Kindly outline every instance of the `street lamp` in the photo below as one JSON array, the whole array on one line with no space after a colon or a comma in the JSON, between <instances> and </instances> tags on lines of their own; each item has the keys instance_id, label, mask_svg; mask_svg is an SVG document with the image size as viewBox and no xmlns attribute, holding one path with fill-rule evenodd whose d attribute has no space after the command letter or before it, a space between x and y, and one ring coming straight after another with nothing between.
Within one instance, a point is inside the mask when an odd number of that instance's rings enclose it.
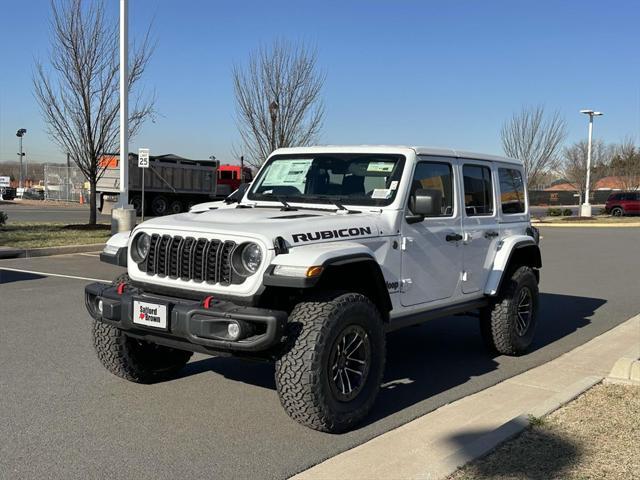
<instances>
[{"instance_id":1,"label":"street lamp","mask_svg":"<svg viewBox=\"0 0 640 480\"><path fill-rule=\"evenodd\" d=\"M19 188L23 188L23 159L24 155L23 150L23 136L27 133L27 129L21 128L17 131L16 135L19 139L19 150L20 150L18 154L20 163L19 182Z\"/></svg>"},{"instance_id":2,"label":"street lamp","mask_svg":"<svg viewBox=\"0 0 640 480\"><path fill-rule=\"evenodd\" d=\"M593 117L596 116L600 116L604 114L601 112L595 111L588 109L584 109L579 112L589 116L588 142L587 163L586 185L584 202L581 206L580 212L580 216L585 217L592 217L592 210L589 201L590 172L592 145Z\"/></svg>"}]
</instances>

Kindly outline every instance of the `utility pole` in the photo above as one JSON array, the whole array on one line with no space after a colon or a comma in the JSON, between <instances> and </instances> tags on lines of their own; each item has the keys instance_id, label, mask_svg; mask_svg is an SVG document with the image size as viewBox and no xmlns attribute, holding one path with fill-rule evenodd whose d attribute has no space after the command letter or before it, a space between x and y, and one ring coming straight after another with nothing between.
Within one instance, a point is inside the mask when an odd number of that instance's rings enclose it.
<instances>
[{"instance_id":1,"label":"utility pole","mask_svg":"<svg viewBox=\"0 0 640 480\"><path fill-rule=\"evenodd\" d=\"M23 159L24 155L23 150L23 136L27 133L27 129L21 128L17 131L16 135L19 139L19 159L20 163L19 168L19 188L23 188Z\"/></svg>"},{"instance_id":2,"label":"utility pole","mask_svg":"<svg viewBox=\"0 0 640 480\"><path fill-rule=\"evenodd\" d=\"M593 117L602 115L604 113L586 109L579 112L589 116L588 139L587 162L586 182L585 191L585 198L580 210L580 216L587 217L591 217L592 215L591 204L589 203L590 189L590 171L591 163L592 143L593 121Z\"/></svg>"},{"instance_id":3,"label":"utility pole","mask_svg":"<svg viewBox=\"0 0 640 480\"><path fill-rule=\"evenodd\" d=\"M240 184L243 184L244 182L244 156L241 156L240 159L240 168L241 166L240 175Z\"/></svg>"},{"instance_id":4,"label":"utility pole","mask_svg":"<svg viewBox=\"0 0 640 480\"><path fill-rule=\"evenodd\" d=\"M120 171L119 200L116 208L112 210L111 232L115 233L128 231L132 230L136 223L136 213L129 203L128 192L129 172L128 137L128 0L120 0L120 66L119 70L120 116L120 141L119 164Z\"/></svg>"},{"instance_id":5,"label":"utility pole","mask_svg":"<svg viewBox=\"0 0 640 480\"><path fill-rule=\"evenodd\" d=\"M119 206L124 209L128 204L128 180L129 176L128 145L128 0L120 0L120 68L119 72L120 104L120 154L119 158L120 170L120 187Z\"/></svg>"}]
</instances>

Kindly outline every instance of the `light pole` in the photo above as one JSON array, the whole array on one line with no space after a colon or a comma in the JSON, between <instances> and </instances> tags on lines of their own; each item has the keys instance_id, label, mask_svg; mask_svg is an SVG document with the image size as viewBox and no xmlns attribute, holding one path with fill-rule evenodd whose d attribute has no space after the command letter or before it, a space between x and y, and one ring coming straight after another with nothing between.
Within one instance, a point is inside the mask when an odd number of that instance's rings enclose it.
<instances>
[{"instance_id":1,"label":"light pole","mask_svg":"<svg viewBox=\"0 0 640 480\"><path fill-rule=\"evenodd\" d=\"M128 87L129 83L128 58L128 0L120 0L120 11L119 50L120 57L119 76L119 88L120 100L119 123L120 127L119 138L120 142L119 161L120 172L119 179L119 200L116 208L112 210L111 232L116 233L132 230L136 223L136 212L129 203L129 194L128 187L129 181L128 120Z\"/></svg>"},{"instance_id":2,"label":"light pole","mask_svg":"<svg viewBox=\"0 0 640 480\"><path fill-rule=\"evenodd\" d=\"M591 161L592 143L593 121L593 117L603 115L603 112L594 111L589 109L580 110L580 113L585 114L589 116L588 140L587 163L586 183L584 203L581 205L580 216L585 217L591 217L592 213L591 206L589 202L590 188L590 171Z\"/></svg>"},{"instance_id":3,"label":"light pole","mask_svg":"<svg viewBox=\"0 0 640 480\"><path fill-rule=\"evenodd\" d=\"M20 150L18 154L20 163L19 180L19 188L23 188L23 159L24 155L23 150L23 136L27 133L27 129L21 128L17 131L16 135L19 139L19 150Z\"/></svg>"}]
</instances>

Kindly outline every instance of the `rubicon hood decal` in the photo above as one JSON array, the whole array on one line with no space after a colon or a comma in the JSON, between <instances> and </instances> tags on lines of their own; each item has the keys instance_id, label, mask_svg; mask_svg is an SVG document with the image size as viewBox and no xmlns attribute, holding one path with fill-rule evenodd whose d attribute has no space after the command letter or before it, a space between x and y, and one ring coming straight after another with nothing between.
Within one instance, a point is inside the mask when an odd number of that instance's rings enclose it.
<instances>
[{"instance_id":1,"label":"rubicon hood decal","mask_svg":"<svg viewBox=\"0 0 640 480\"><path fill-rule=\"evenodd\" d=\"M372 235L372 228L368 226L366 227L354 227L330 230L326 230L303 233L295 233L291 235L294 243L315 241L318 240L322 240L344 238Z\"/></svg>"}]
</instances>

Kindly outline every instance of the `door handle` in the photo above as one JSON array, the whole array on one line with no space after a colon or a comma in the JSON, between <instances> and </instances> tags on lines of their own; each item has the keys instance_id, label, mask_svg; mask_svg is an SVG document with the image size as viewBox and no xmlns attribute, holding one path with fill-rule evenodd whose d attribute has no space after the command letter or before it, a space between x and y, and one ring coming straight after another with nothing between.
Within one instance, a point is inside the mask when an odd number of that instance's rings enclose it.
<instances>
[{"instance_id":1,"label":"door handle","mask_svg":"<svg viewBox=\"0 0 640 480\"><path fill-rule=\"evenodd\" d=\"M495 231L487 231L486 233L485 231L484 237L488 239L490 238L494 238L499 236L499 233Z\"/></svg>"},{"instance_id":2,"label":"door handle","mask_svg":"<svg viewBox=\"0 0 640 480\"><path fill-rule=\"evenodd\" d=\"M463 239L463 236L457 233L448 233L445 238L447 242L454 242L459 241Z\"/></svg>"}]
</instances>

